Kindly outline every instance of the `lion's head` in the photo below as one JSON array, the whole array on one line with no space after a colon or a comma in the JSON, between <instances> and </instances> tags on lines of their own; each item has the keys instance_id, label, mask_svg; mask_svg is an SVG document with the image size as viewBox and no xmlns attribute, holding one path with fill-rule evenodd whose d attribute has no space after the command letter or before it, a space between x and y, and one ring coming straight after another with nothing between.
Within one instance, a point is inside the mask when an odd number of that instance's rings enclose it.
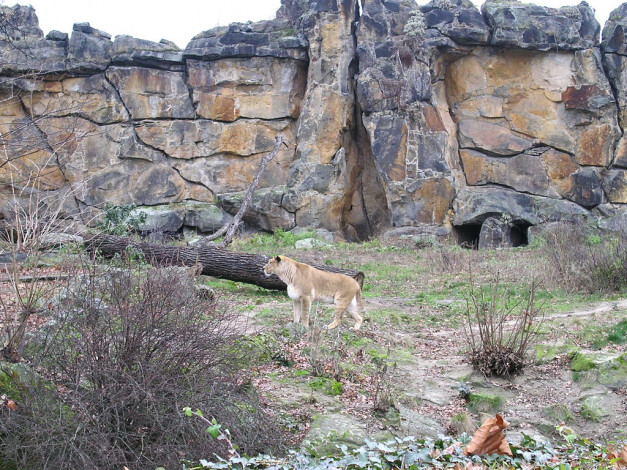
<instances>
[{"instance_id":1,"label":"lion's head","mask_svg":"<svg viewBox=\"0 0 627 470\"><path fill-rule=\"evenodd\" d=\"M264 272L267 277L273 274L278 275L282 272L282 268L281 263L284 263L281 256L277 256L271 257L267 264L264 267Z\"/></svg>"}]
</instances>

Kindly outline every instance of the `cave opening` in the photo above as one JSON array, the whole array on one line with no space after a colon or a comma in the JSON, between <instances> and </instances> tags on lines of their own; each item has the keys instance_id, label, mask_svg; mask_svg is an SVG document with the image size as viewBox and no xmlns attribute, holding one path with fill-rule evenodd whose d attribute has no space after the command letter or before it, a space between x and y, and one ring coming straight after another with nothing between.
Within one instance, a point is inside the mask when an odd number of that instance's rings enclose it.
<instances>
[{"instance_id":1,"label":"cave opening","mask_svg":"<svg viewBox=\"0 0 627 470\"><path fill-rule=\"evenodd\" d=\"M528 230L531 224L522 222L512 224L511 231L512 247L528 246Z\"/></svg>"},{"instance_id":2,"label":"cave opening","mask_svg":"<svg viewBox=\"0 0 627 470\"><path fill-rule=\"evenodd\" d=\"M482 224L466 224L453 227L454 239L459 246L471 249L478 249L480 245ZM519 221L509 225L509 240L500 247L516 247L527 246L529 241L528 234L528 229L532 225L526 222Z\"/></svg>"},{"instance_id":3,"label":"cave opening","mask_svg":"<svg viewBox=\"0 0 627 470\"><path fill-rule=\"evenodd\" d=\"M481 230L481 224L465 224L467 225L455 226L454 225L453 230L454 238L459 246L466 248L473 249L477 249Z\"/></svg>"}]
</instances>

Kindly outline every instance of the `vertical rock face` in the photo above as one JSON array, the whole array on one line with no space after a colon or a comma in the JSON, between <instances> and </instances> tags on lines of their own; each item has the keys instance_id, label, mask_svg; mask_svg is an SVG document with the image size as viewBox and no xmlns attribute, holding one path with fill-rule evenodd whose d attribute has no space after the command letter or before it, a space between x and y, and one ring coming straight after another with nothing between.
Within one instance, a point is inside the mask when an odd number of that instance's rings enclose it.
<instances>
[{"instance_id":1,"label":"vertical rock face","mask_svg":"<svg viewBox=\"0 0 627 470\"><path fill-rule=\"evenodd\" d=\"M7 24L0 36L0 129L5 157L0 168L2 191L9 194L11 185L43 167L36 186L49 194L71 194L80 213L103 208L106 203L164 207L183 225L205 231L235 212L264 155L273 149L277 133L288 143L266 169L244 222L263 231L297 226L326 228L352 240L363 240L393 227L411 226L444 233L487 224L480 232L487 247L511 243L526 227L557 219L610 217L627 211L627 142L622 134L627 117L626 3L612 13L599 42L600 27L587 3L554 9L510 1L487 1L479 11L469 0L434 0L420 8L411 0L284 0L275 20L219 27L198 34L183 51L167 40L156 43L126 36L111 37L86 23L76 24L71 36L54 31L44 37L32 7L0 7Z\"/></svg>"}]
</instances>

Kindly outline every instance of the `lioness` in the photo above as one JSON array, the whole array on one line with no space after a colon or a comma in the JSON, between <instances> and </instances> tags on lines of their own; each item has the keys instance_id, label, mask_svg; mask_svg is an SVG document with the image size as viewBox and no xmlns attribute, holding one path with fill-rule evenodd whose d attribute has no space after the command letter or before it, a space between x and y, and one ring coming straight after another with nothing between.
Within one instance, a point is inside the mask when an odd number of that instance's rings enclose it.
<instances>
[{"instance_id":1,"label":"lioness","mask_svg":"<svg viewBox=\"0 0 627 470\"><path fill-rule=\"evenodd\" d=\"M363 310L363 302L361 288L356 280L344 274L323 271L285 256L276 256L271 258L264 268L264 273L268 276L274 274L287 284L287 290L289 297L293 299L294 313L294 322L309 327L309 318L312 301L316 300L328 303L334 303L336 311L334 320L326 328L333 329L340 325L344 313L347 309L356 321L354 329L359 330L363 321L361 314Z\"/></svg>"}]
</instances>

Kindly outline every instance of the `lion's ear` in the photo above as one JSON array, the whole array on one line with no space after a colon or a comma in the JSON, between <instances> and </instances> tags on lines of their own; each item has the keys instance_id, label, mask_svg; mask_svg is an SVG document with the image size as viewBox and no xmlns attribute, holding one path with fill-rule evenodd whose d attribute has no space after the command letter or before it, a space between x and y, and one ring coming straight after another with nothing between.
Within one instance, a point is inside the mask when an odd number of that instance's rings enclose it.
<instances>
[{"instance_id":1,"label":"lion's ear","mask_svg":"<svg viewBox=\"0 0 627 470\"><path fill-rule=\"evenodd\" d=\"M275 261L278 262L276 263L281 262L281 260L280 256L276 255L278 256L275 256Z\"/></svg>"}]
</instances>

